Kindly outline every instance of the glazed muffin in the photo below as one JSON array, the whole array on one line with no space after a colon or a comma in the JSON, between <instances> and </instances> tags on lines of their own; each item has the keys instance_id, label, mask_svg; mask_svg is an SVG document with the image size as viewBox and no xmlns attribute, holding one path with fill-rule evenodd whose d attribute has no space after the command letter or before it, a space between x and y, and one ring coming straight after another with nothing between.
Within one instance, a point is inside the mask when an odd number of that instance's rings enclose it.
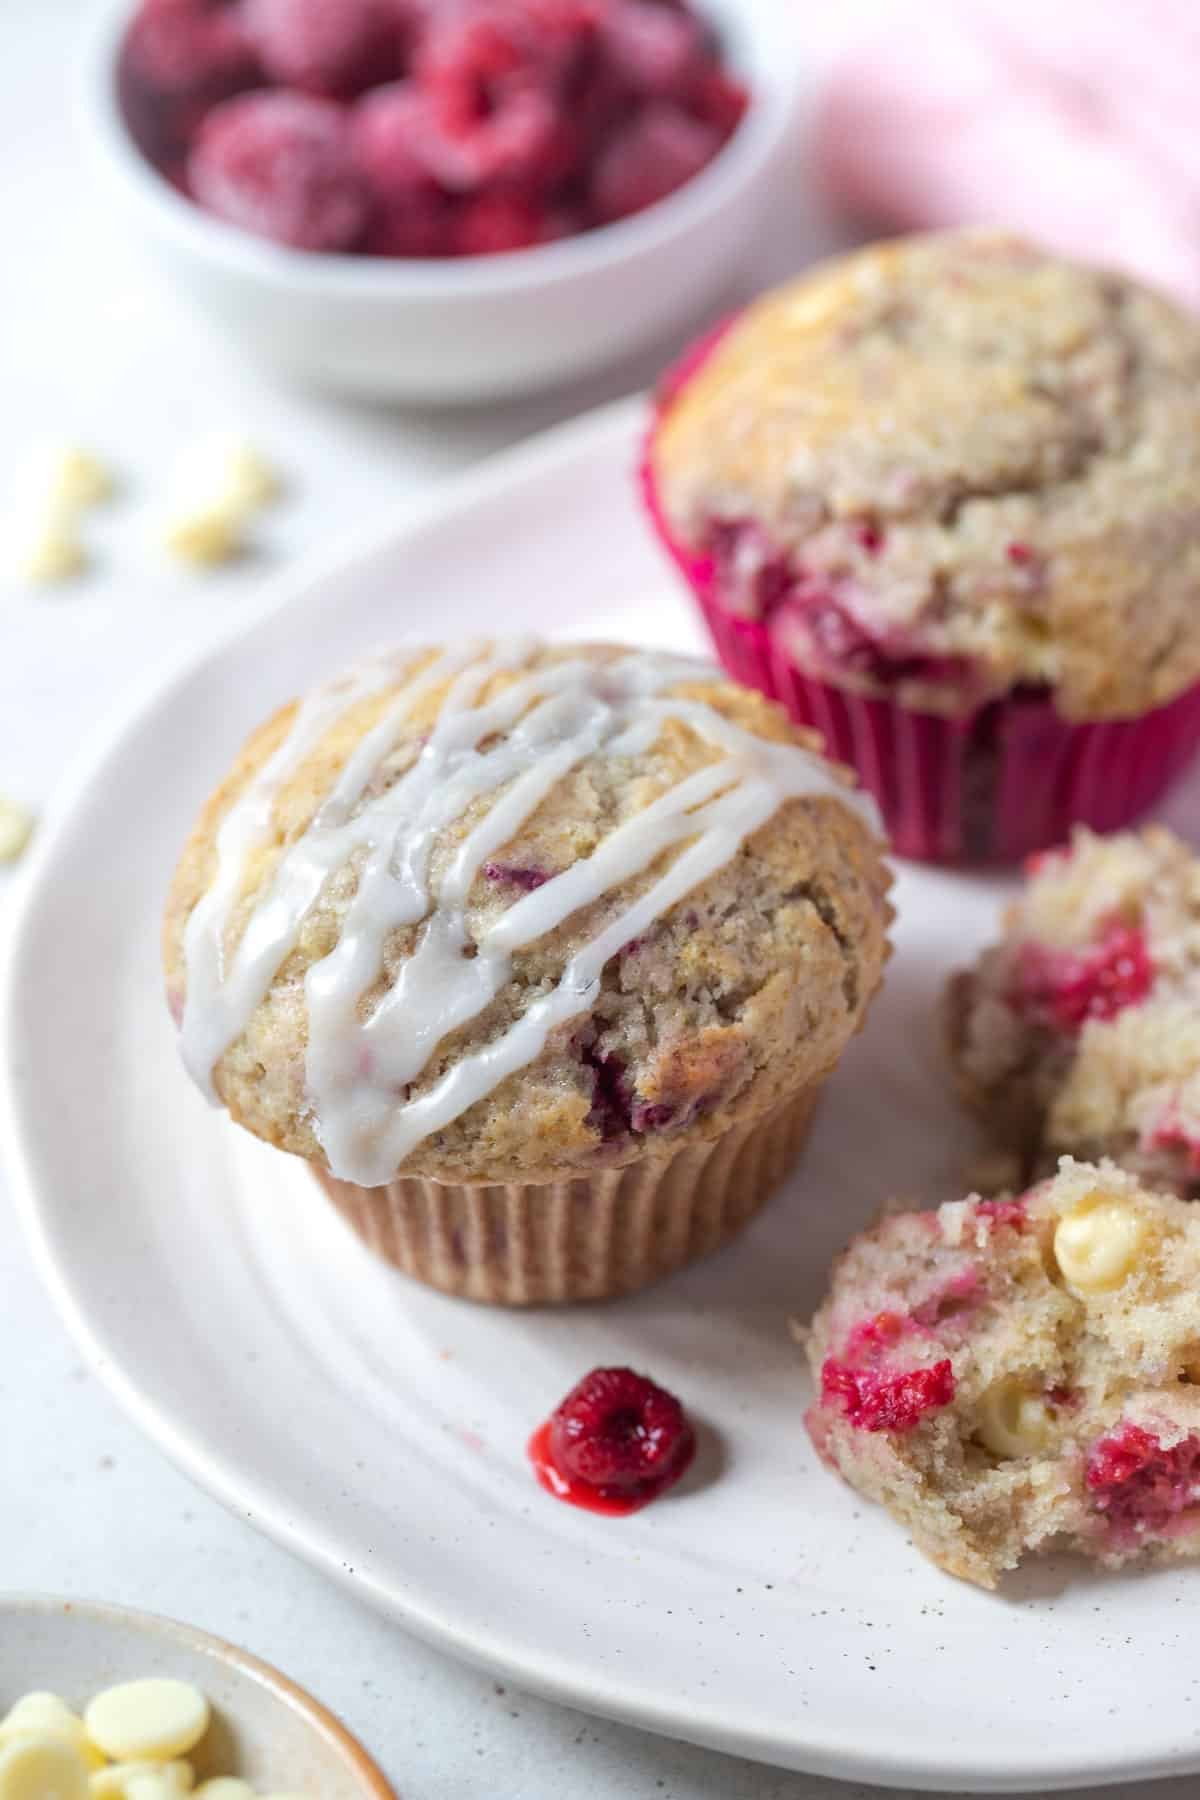
<instances>
[{"instance_id":1,"label":"glazed muffin","mask_svg":"<svg viewBox=\"0 0 1200 1800\"><path fill-rule=\"evenodd\" d=\"M1001 940L949 983L945 1007L948 1045L958 1091L1009 1161L997 1164L1001 1178L1024 1181L1053 1168L1060 1154L1112 1159L1155 1185L1190 1197L1200 1190L1200 866L1188 847L1161 826L1103 839L1080 828L1067 849L1034 858L1025 887L1005 916Z\"/></svg>"},{"instance_id":2,"label":"glazed muffin","mask_svg":"<svg viewBox=\"0 0 1200 1800\"><path fill-rule=\"evenodd\" d=\"M1113 1165L1090 1166L1064 1158L1059 1175L1015 1201L954 1201L933 1212L896 1214L855 1240L835 1267L829 1296L815 1318L807 1346L818 1396L806 1420L821 1457L857 1490L885 1507L910 1533L917 1548L949 1572L990 1588L1029 1551L1069 1547L1108 1566L1194 1557L1200 1544L1200 1209L1146 1189Z\"/></svg>"},{"instance_id":3,"label":"glazed muffin","mask_svg":"<svg viewBox=\"0 0 1200 1800\"><path fill-rule=\"evenodd\" d=\"M374 1248L409 1273L453 1293L514 1304L604 1297L641 1286L729 1238L762 1204L798 1151L817 1092L864 1017L887 957L888 879L872 803L772 706L701 663L608 647L537 647L525 642L405 651L364 665L272 718L251 739L198 821L171 888L164 932L168 990L189 1072L241 1125L309 1162L336 1203Z\"/></svg>"},{"instance_id":4,"label":"glazed muffin","mask_svg":"<svg viewBox=\"0 0 1200 1800\"><path fill-rule=\"evenodd\" d=\"M1010 860L1064 839L1073 821L1113 830L1148 808L1200 740L1200 322L1128 278L1058 260L1006 235L972 232L894 240L832 263L765 297L696 349L666 384L648 447L644 482L656 526L697 594L727 669L782 701L874 790L900 853L939 860Z\"/></svg>"}]
</instances>

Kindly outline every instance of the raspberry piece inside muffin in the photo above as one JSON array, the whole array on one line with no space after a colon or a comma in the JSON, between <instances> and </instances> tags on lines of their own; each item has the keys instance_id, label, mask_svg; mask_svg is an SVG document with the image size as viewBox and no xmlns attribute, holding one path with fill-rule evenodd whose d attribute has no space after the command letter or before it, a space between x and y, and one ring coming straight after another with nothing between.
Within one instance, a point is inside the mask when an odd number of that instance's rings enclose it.
<instances>
[{"instance_id":1,"label":"raspberry piece inside muffin","mask_svg":"<svg viewBox=\"0 0 1200 1800\"><path fill-rule=\"evenodd\" d=\"M1143 930L1116 922L1105 928L1099 941L1078 953L1049 950L1034 942L1022 946L1017 993L1017 1004L1043 1010L1053 1028L1065 1033L1077 1032L1090 1019L1105 1020L1114 1018L1120 1011L1145 999L1153 985L1154 971Z\"/></svg>"},{"instance_id":2,"label":"raspberry piece inside muffin","mask_svg":"<svg viewBox=\"0 0 1200 1800\"><path fill-rule=\"evenodd\" d=\"M1058 1175L1001 1210L973 1197L932 1212L891 1216L853 1242L835 1268L829 1296L815 1318L807 1347L819 1395L806 1420L821 1457L849 1483L893 1512L923 1552L951 1572L989 1587L1029 1551L1061 1545L1113 1566L1136 1557L1159 1560L1200 1555L1200 1333L1195 1297L1200 1276L1200 1214L1174 1196L1152 1193L1111 1163L1097 1167L1065 1159ZM964 1302L946 1311L942 1299L956 1289Z\"/></svg>"},{"instance_id":3,"label":"raspberry piece inside muffin","mask_svg":"<svg viewBox=\"0 0 1200 1800\"><path fill-rule=\"evenodd\" d=\"M678 1481L694 1458L695 1432L678 1399L648 1378L626 1367L596 1368L575 1386L531 1441L530 1452L540 1481L559 1497L599 1510L629 1512L644 1506Z\"/></svg>"},{"instance_id":4,"label":"raspberry piece inside muffin","mask_svg":"<svg viewBox=\"0 0 1200 1800\"><path fill-rule=\"evenodd\" d=\"M910 1431L927 1412L949 1404L954 1397L954 1380L951 1362L943 1357L929 1366L912 1368L892 1366L897 1347L919 1329L911 1318L888 1311L860 1323L851 1330L841 1358L827 1357L821 1368L821 1404L838 1407L852 1426L867 1431Z\"/></svg>"},{"instance_id":5,"label":"raspberry piece inside muffin","mask_svg":"<svg viewBox=\"0 0 1200 1800\"><path fill-rule=\"evenodd\" d=\"M1053 1167L1058 1155L1107 1156L1158 1184L1191 1193L1200 1167L1200 1033L1194 1001L1200 990L1200 865L1186 846L1160 827L1103 839L1080 829L1067 849L1031 859L1025 889L1005 917L1001 940L951 983L945 1008L950 1052L959 1092L1001 1145L1015 1154L1027 1178Z\"/></svg>"},{"instance_id":6,"label":"raspberry piece inside muffin","mask_svg":"<svg viewBox=\"0 0 1200 1800\"><path fill-rule=\"evenodd\" d=\"M1166 1448L1153 1433L1131 1423L1096 1443L1087 1462L1086 1483L1096 1509L1109 1521L1115 1537L1133 1541L1147 1534L1165 1534L1176 1520L1186 1521L1187 1515L1200 1507L1200 1435L1190 1435Z\"/></svg>"}]
</instances>

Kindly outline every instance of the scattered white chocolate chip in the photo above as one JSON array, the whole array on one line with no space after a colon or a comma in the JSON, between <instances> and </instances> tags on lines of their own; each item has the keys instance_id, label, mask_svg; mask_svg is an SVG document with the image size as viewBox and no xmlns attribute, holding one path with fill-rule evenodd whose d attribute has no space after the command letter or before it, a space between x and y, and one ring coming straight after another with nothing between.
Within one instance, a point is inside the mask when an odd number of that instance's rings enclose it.
<instances>
[{"instance_id":1,"label":"scattered white chocolate chip","mask_svg":"<svg viewBox=\"0 0 1200 1800\"><path fill-rule=\"evenodd\" d=\"M71 1746L90 1770L103 1766L104 1757L88 1740L84 1724L61 1697L50 1692L34 1691L18 1699L0 1723L0 1745L32 1735L55 1737ZM3 859L3 803L0 803L0 859Z\"/></svg>"},{"instance_id":2,"label":"scattered white chocolate chip","mask_svg":"<svg viewBox=\"0 0 1200 1800\"><path fill-rule=\"evenodd\" d=\"M55 512L76 513L101 504L111 497L115 487L114 477L108 465L86 447L71 442L42 446L30 456L19 478L18 487L31 504Z\"/></svg>"},{"instance_id":3,"label":"scattered white chocolate chip","mask_svg":"<svg viewBox=\"0 0 1200 1800\"><path fill-rule=\"evenodd\" d=\"M86 1767L79 1753L61 1737L48 1734L13 1737L0 1748L0 1800L88 1800L88 1783Z\"/></svg>"},{"instance_id":4,"label":"scattered white chocolate chip","mask_svg":"<svg viewBox=\"0 0 1200 1800\"><path fill-rule=\"evenodd\" d=\"M167 1762L155 1759L144 1758L108 1764L92 1776L89 1783L92 1800L134 1800L134 1789L149 1780L157 1783L164 1796L172 1800L190 1793L194 1785L194 1772L189 1761L177 1759Z\"/></svg>"},{"instance_id":5,"label":"scattered white chocolate chip","mask_svg":"<svg viewBox=\"0 0 1200 1800\"><path fill-rule=\"evenodd\" d=\"M1046 1447L1050 1435L1051 1415L1044 1401L1015 1377L994 1383L980 1398L977 1409L977 1431L984 1445L996 1455L1007 1458L1016 1458L1035 1454Z\"/></svg>"},{"instance_id":6,"label":"scattered white chocolate chip","mask_svg":"<svg viewBox=\"0 0 1200 1800\"><path fill-rule=\"evenodd\" d=\"M207 1699L191 1684L167 1678L150 1678L117 1685L93 1697L83 1716L88 1736L106 1755L118 1761L141 1760L167 1761L183 1756L201 1740L211 1719Z\"/></svg>"},{"instance_id":7,"label":"scattered white chocolate chip","mask_svg":"<svg viewBox=\"0 0 1200 1800\"><path fill-rule=\"evenodd\" d=\"M164 532L164 542L168 550L179 559L201 567L217 566L238 557L245 549L245 510L219 498L215 500L203 500L175 513L168 519Z\"/></svg>"},{"instance_id":8,"label":"scattered white chocolate chip","mask_svg":"<svg viewBox=\"0 0 1200 1800\"><path fill-rule=\"evenodd\" d=\"M16 802L0 794L0 863L15 862L23 852L32 834L34 826L33 814Z\"/></svg>"},{"instance_id":9,"label":"scattered white chocolate chip","mask_svg":"<svg viewBox=\"0 0 1200 1800\"><path fill-rule=\"evenodd\" d=\"M1116 1288L1131 1274L1147 1236L1145 1223L1133 1207L1123 1200L1098 1189L1090 1192L1058 1222L1053 1241L1054 1258L1068 1285L1084 1293L1098 1293Z\"/></svg>"},{"instance_id":10,"label":"scattered white chocolate chip","mask_svg":"<svg viewBox=\"0 0 1200 1800\"><path fill-rule=\"evenodd\" d=\"M35 512L31 524L26 525L16 560L16 573L27 585L52 586L71 580L86 568L88 559L73 514L49 508Z\"/></svg>"},{"instance_id":11,"label":"scattered white chocolate chip","mask_svg":"<svg viewBox=\"0 0 1200 1800\"><path fill-rule=\"evenodd\" d=\"M185 452L176 469L177 491L248 513L269 506L280 495L282 483L278 473L259 450L247 440L236 438L213 438L198 443Z\"/></svg>"}]
</instances>

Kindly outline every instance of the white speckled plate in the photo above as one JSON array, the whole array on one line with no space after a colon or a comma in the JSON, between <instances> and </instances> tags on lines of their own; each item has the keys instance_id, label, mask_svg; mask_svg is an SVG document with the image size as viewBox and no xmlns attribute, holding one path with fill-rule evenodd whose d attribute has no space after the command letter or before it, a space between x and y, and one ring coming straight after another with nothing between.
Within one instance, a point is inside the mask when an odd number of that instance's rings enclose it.
<instances>
[{"instance_id":1,"label":"white speckled plate","mask_svg":"<svg viewBox=\"0 0 1200 1800\"><path fill-rule=\"evenodd\" d=\"M941 1085L931 1007L948 967L972 953L994 920L997 883L909 869L900 876L898 949L883 998L831 1087L801 1173L738 1245L656 1290L616 1306L522 1316L477 1309L421 1290L374 1262L328 1207L303 1166L258 1145L208 1111L179 1070L157 976L157 921L165 885L189 820L247 730L276 703L346 659L388 640L517 626L691 644L696 636L688 606L637 515L630 476L642 411L632 403L573 426L446 487L433 506L288 585L285 601L158 686L87 755L40 838L15 932L4 1005L5 1129L24 1216L66 1320L125 1407L176 1460L223 1501L430 1640L547 1695L641 1725L779 1764L878 1782L986 1790L1050 1787L1200 1769L1193 1640L1200 1575L1166 1571L1115 1579L1048 1562L989 1597L939 1574L917 1557L894 1526L819 1469L799 1423L808 1390L786 1322L815 1302L831 1254L891 1190L936 1200L952 1192L965 1138ZM630 1359L679 1392L705 1425L703 1452L681 1491L633 1519L613 1521L568 1510L535 1487L522 1452L528 1432L586 1368Z\"/></svg>"}]
</instances>

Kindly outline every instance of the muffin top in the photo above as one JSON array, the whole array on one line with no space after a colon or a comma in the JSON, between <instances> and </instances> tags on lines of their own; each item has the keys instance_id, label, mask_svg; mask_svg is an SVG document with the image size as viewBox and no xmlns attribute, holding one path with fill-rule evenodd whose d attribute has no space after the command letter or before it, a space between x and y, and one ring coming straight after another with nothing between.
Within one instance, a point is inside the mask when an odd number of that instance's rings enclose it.
<instances>
[{"instance_id":1,"label":"muffin top","mask_svg":"<svg viewBox=\"0 0 1200 1800\"><path fill-rule=\"evenodd\" d=\"M252 736L194 828L171 887L163 935L168 993L192 1077L255 1134L366 1187L406 1174L461 1181L549 1180L712 1138L826 1074L863 1017L887 956L888 878L871 803L777 709L702 663L602 646L543 647L525 642L404 651L368 662L279 713Z\"/></svg>"},{"instance_id":2,"label":"muffin top","mask_svg":"<svg viewBox=\"0 0 1200 1800\"><path fill-rule=\"evenodd\" d=\"M1128 278L1053 258L1008 235L973 232L896 239L824 266L750 307L668 404L652 450L661 506L684 546L716 560L724 601L751 616L766 616L799 661L861 691L892 690L907 704L957 712L1020 684L1051 685L1067 718L1129 717L1166 702L1200 678L1200 322Z\"/></svg>"}]
</instances>

